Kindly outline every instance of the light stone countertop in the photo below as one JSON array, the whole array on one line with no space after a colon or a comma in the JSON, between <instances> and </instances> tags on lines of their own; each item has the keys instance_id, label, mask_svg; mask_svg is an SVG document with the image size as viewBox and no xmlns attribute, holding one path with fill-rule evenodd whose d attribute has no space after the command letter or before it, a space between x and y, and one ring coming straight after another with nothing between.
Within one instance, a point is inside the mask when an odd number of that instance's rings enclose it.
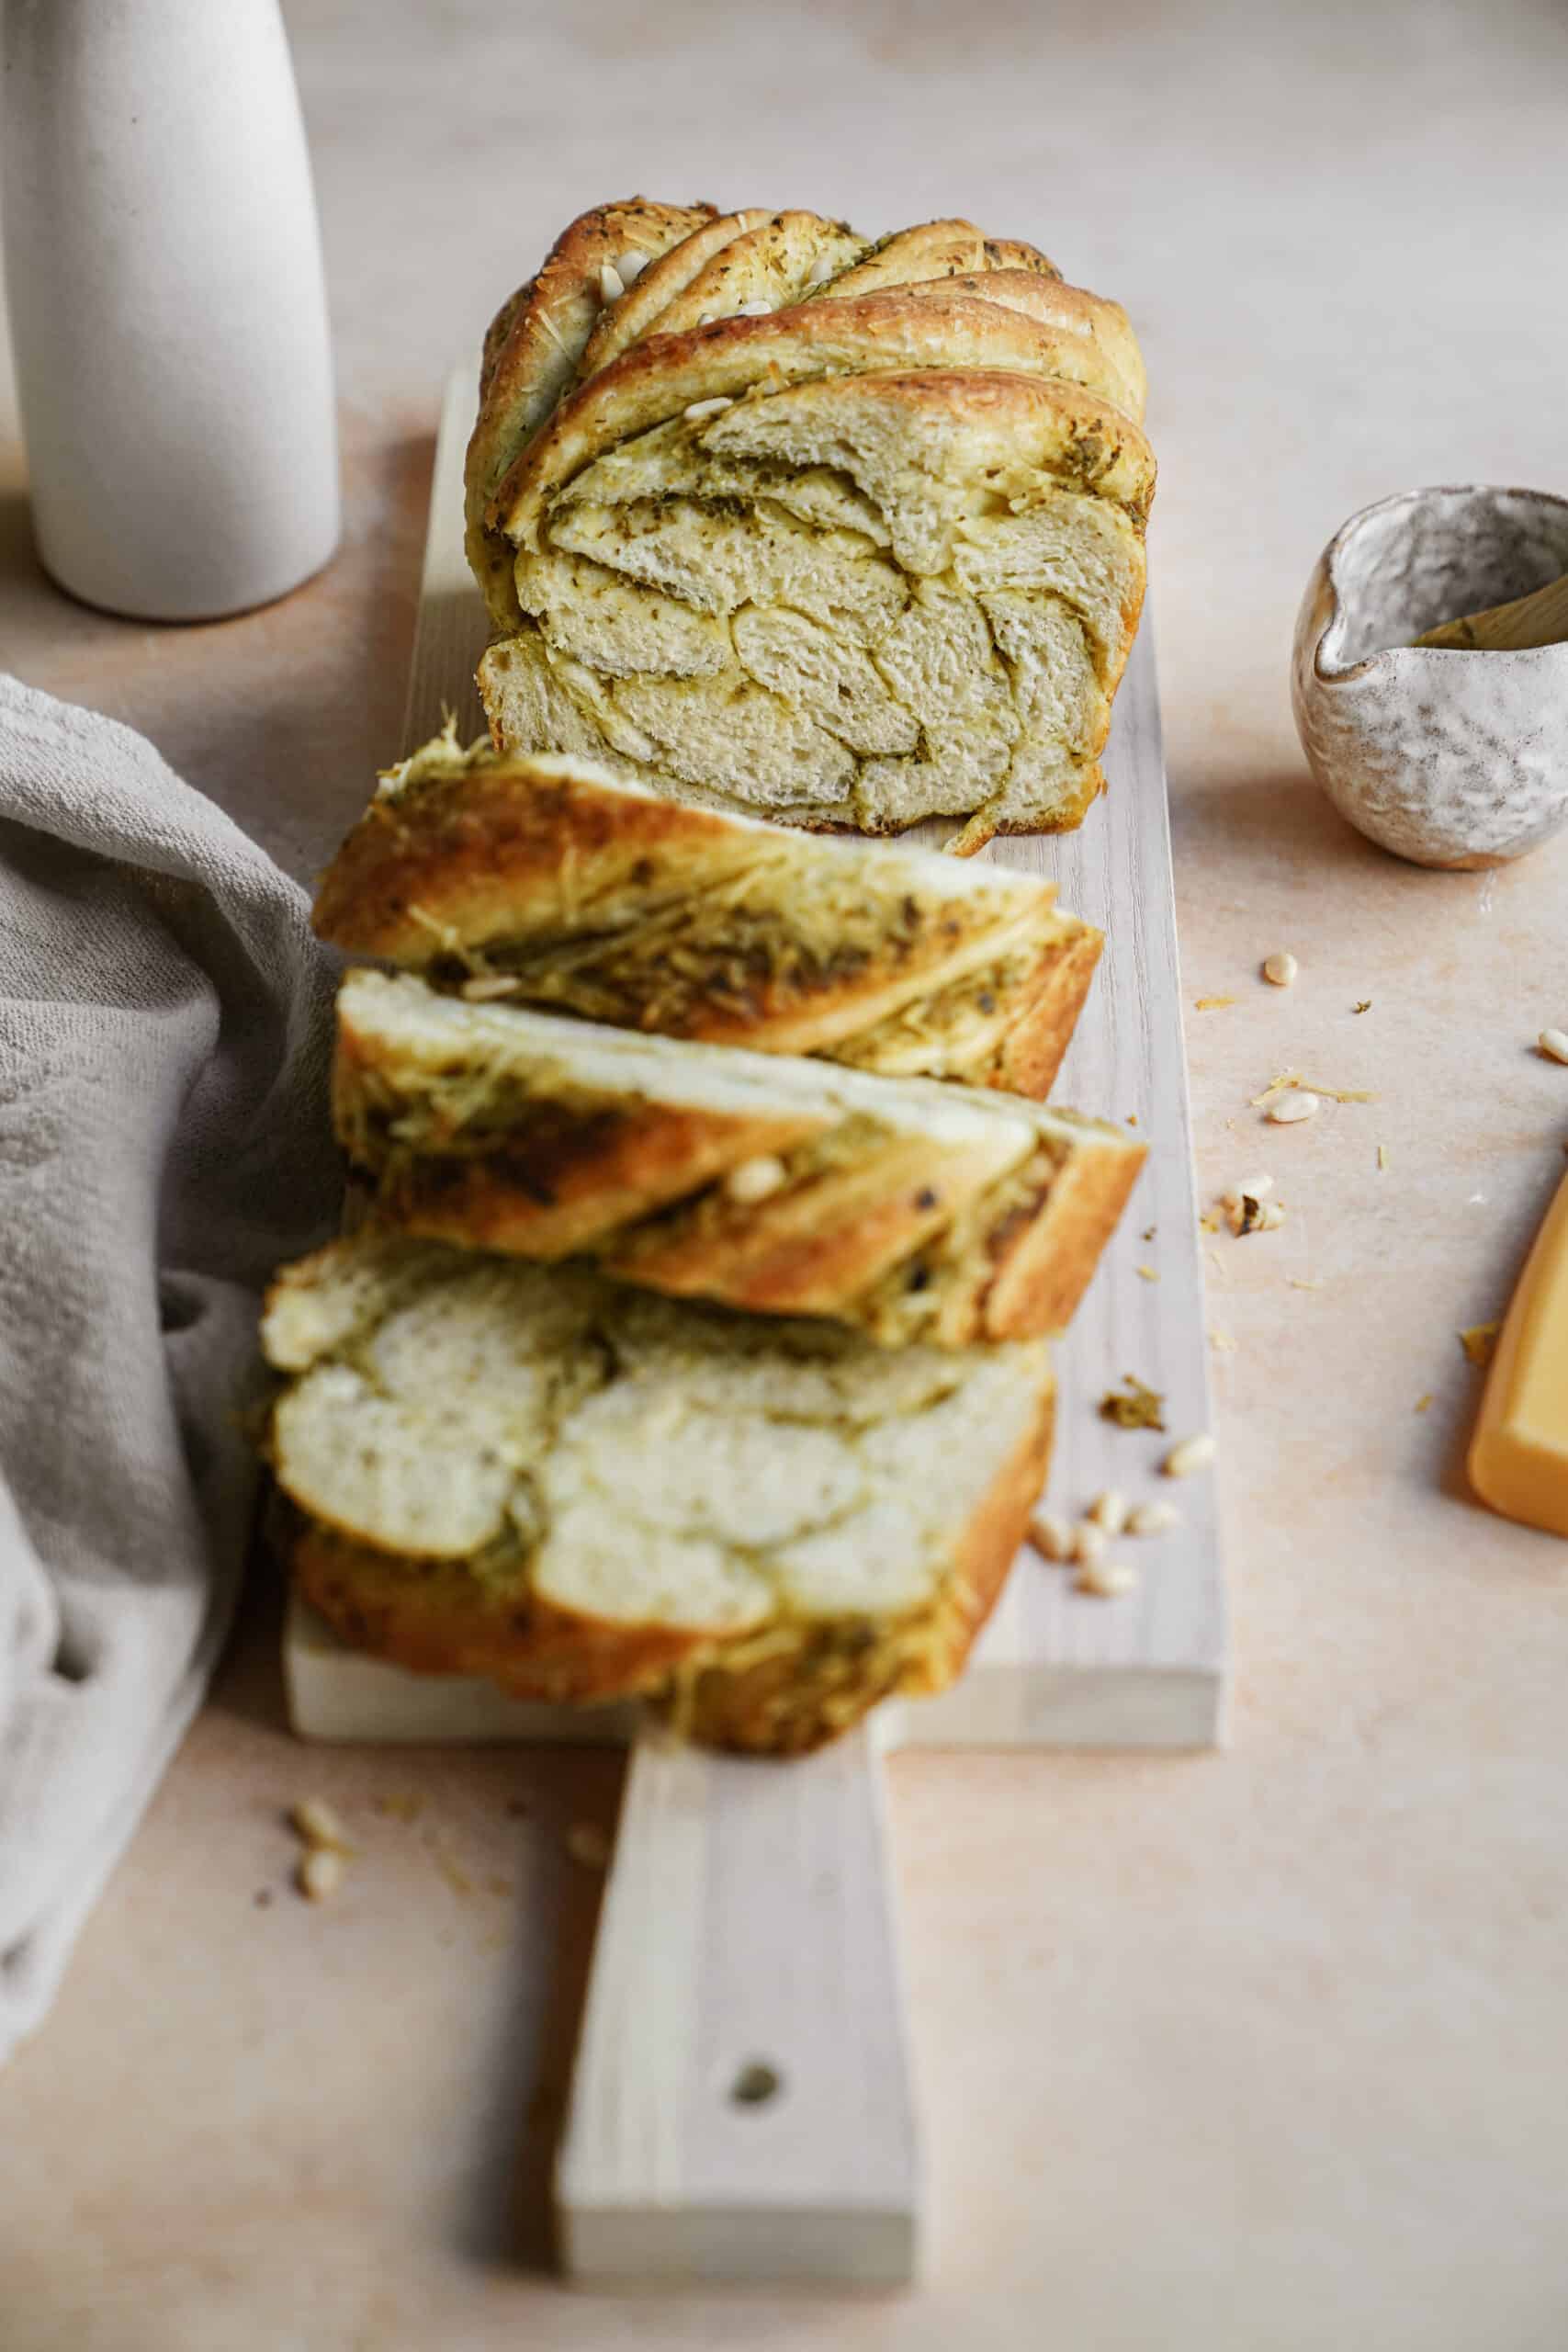
<instances>
[{"instance_id":1,"label":"light stone countertop","mask_svg":"<svg viewBox=\"0 0 1568 2352\"><path fill-rule=\"evenodd\" d=\"M1267 1166L1291 1209L1282 1232L1213 1245L1214 1373L1239 1672L1230 1752L1190 1759L902 1755L889 1770L935 2221L927 2283L905 2299L585 2300L541 2269L540 2189L596 1889L563 1847L572 1822L613 1823L619 1763L609 1754L306 1755L282 1731L272 1608L265 1596L85 1936L55 2016L0 2082L0 2340L6 2352L712 2352L744 2339L759 2352L1558 2352L1568 2340L1568 1549L1477 1510L1459 1470L1478 1387L1455 1333L1495 1316L1565 1160L1568 1073L1530 1051L1545 1023L1568 1024L1568 839L1495 876L1422 874L1349 833L1306 778L1289 718L1286 658L1297 599L1322 541L1358 505L1408 484L1481 478L1565 491L1568 19L1553 6L1046 8L1023 0L846 0L790 12L687 0L510 10L461 0L288 0L323 209L344 406L349 536L329 575L272 612L213 628L150 629L71 607L33 567L15 427L0 396L0 664L136 723L300 875L322 860L397 741L437 392L448 367L570 215L609 192L807 203L874 230L953 210L1044 244L1072 277L1124 300L1145 341L1162 478L1151 539L1187 994L1238 998L1188 1023L1203 1190ZM332 1906L295 1900L280 1808L310 1788L337 1804L364 1849ZM1379 1096L1288 1131L1261 1126L1247 1100L1286 1064ZM1288 946L1303 967L1289 994L1258 981L1258 958Z\"/></svg>"}]
</instances>

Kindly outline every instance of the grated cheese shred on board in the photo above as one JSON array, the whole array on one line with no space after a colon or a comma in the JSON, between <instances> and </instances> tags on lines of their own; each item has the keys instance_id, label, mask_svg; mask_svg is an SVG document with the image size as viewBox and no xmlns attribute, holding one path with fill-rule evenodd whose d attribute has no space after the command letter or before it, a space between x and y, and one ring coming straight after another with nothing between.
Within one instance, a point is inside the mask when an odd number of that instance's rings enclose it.
<instances>
[{"instance_id":1,"label":"grated cheese shred on board","mask_svg":"<svg viewBox=\"0 0 1568 2352\"><path fill-rule=\"evenodd\" d=\"M1340 1103L1371 1102L1378 1100L1376 1093L1368 1090L1350 1090L1337 1089L1316 1080L1308 1080L1301 1071L1286 1070L1274 1077L1260 1094L1249 1099L1249 1107L1266 1107L1284 1092L1294 1090L1311 1092Z\"/></svg>"}]
</instances>

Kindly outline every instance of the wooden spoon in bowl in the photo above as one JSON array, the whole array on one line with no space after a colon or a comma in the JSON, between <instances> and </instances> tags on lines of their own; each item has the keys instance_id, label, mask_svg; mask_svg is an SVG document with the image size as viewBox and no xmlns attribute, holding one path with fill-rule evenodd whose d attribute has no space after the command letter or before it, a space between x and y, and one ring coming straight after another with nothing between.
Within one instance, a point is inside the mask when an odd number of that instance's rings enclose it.
<instances>
[{"instance_id":1,"label":"wooden spoon in bowl","mask_svg":"<svg viewBox=\"0 0 1568 2352\"><path fill-rule=\"evenodd\" d=\"M1414 639L1415 646L1444 650L1516 650L1531 649L1568 640L1568 578L1567 574L1524 596L1437 626Z\"/></svg>"}]
</instances>

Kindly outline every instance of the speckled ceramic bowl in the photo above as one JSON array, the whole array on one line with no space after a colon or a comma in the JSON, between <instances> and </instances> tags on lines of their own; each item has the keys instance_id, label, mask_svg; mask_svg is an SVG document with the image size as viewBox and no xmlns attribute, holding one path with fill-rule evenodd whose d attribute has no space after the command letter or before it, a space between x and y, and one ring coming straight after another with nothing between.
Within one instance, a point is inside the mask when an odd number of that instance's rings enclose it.
<instances>
[{"instance_id":1,"label":"speckled ceramic bowl","mask_svg":"<svg viewBox=\"0 0 1568 2352\"><path fill-rule=\"evenodd\" d=\"M1417 649L1411 640L1438 623L1525 594L1568 571L1568 499L1529 491L1476 485L1412 491L1363 510L1345 524L1320 558L1298 617L1292 665L1292 699L1298 729L1312 773L1342 814L1370 838L1404 858L1431 866L1473 869L1506 863L1550 836L1568 820L1568 643L1512 652Z\"/></svg>"}]
</instances>

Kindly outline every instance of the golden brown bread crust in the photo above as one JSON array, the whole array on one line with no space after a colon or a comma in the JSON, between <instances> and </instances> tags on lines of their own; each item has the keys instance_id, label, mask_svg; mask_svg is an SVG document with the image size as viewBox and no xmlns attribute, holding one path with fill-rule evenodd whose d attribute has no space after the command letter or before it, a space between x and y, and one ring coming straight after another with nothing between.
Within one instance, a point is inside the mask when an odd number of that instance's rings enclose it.
<instances>
[{"instance_id":1,"label":"golden brown bread crust","mask_svg":"<svg viewBox=\"0 0 1568 2352\"><path fill-rule=\"evenodd\" d=\"M1043 954L1021 989L1015 1016L1000 1037L990 1069L972 1080L1041 1100L1046 1099L1073 1034L1103 947L1103 935L1086 926L1056 954Z\"/></svg>"},{"instance_id":2,"label":"golden brown bread crust","mask_svg":"<svg viewBox=\"0 0 1568 2352\"><path fill-rule=\"evenodd\" d=\"M515 615L511 549L484 529L483 512L504 471L570 383L601 308L600 270L629 251L659 257L716 215L712 205L668 206L638 197L592 208L565 231L538 273L507 300L487 330L481 363L479 411L468 452L467 477L468 555L493 609Z\"/></svg>"},{"instance_id":3,"label":"golden brown bread crust","mask_svg":"<svg viewBox=\"0 0 1568 2352\"><path fill-rule=\"evenodd\" d=\"M1037 1416L964 1530L933 1608L892 1627L869 1618L773 1628L766 1639L615 1623L564 1611L530 1596L524 1582L510 1589L484 1584L458 1566L396 1557L326 1530L288 1507L285 1544L297 1589L351 1646L417 1672L481 1676L518 1699L596 1704L641 1695L668 1703L678 1728L700 1744L775 1755L807 1752L839 1736L886 1697L931 1694L955 1679L1002 1587L1045 1478L1052 1438L1055 1399L1045 1392Z\"/></svg>"},{"instance_id":4,"label":"golden brown bread crust","mask_svg":"<svg viewBox=\"0 0 1568 2352\"><path fill-rule=\"evenodd\" d=\"M649 264L624 297L602 309L579 364L579 379L594 373L646 332L671 303L679 299L727 247L771 217L765 210L748 210L709 220Z\"/></svg>"},{"instance_id":5,"label":"golden brown bread crust","mask_svg":"<svg viewBox=\"0 0 1568 2352\"><path fill-rule=\"evenodd\" d=\"M660 799L571 763L457 758L445 773L373 801L321 877L312 919L319 936L351 953L388 958L451 986L486 967L485 950L506 941L536 943L538 957L523 971L515 999L697 1041L841 1058L860 1066L952 1077L1043 1098L1068 1043L1104 944L1100 933L1055 910L1052 886L1010 887L1004 899L931 890L924 903L908 892L892 907L879 944L823 955L794 921L795 901L813 876L859 873L873 851L831 847L687 803ZM671 922L657 983L630 975L612 985L592 942ZM677 910L713 901L739 885L750 906L775 911L776 952L766 953L743 916L700 944ZM970 1022L953 1056L921 1034L943 990L979 985L995 1010ZM908 1036L895 1062L877 1060L881 1037ZM931 855L912 870L942 877L942 861Z\"/></svg>"},{"instance_id":6,"label":"golden brown bread crust","mask_svg":"<svg viewBox=\"0 0 1568 2352\"><path fill-rule=\"evenodd\" d=\"M930 1291L934 1318L918 1326L920 1339L952 1348L1060 1334L1070 1322L1124 1209L1146 1153L1135 1144L1049 1174L982 1222L969 1261L949 1277L939 1241L949 1228L951 1198L970 1202L982 1188L962 1153L939 1151L922 1137L880 1152L866 1165L834 1168L805 1190L749 1206L710 1199L701 1222L667 1230L645 1219L633 1190L636 1169L649 1168L649 1199L691 1199L721 1170L757 1156L696 1118L649 1113L619 1121L611 1144L615 1170L600 1189L592 1167L596 1122L547 1122L543 1163L522 1143L477 1158L432 1155L395 1159L376 1185L369 1220L378 1229L547 1261L590 1250L604 1270L672 1296L708 1300L758 1314L822 1316L863 1328L887 1345L909 1337L896 1293L904 1282ZM575 1182L559 1200L538 1197L550 1189L540 1165L570 1162ZM673 1168L679 1128L691 1158L683 1172Z\"/></svg>"},{"instance_id":7,"label":"golden brown bread crust","mask_svg":"<svg viewBox=\"0 0 1568 2352\"><path fill-rule=\"evenodd\" d=\"M1071 486L1109 497L1142 520L1156 483L1153 453L1137 424L1114 401L1122 380L1115 356L1087 336L987 301L959 296L909 301L903 289L796 307L761 317L733 317L637 345L569 396L502 477L487 511L487 522L521 548L539 549L548 504L600 453L715 396L737 400L759 384L778 388L874 373L899 377L904 402L919 413L935 401L964 416L978 411L1029 436L1020 452L1021 465L1057 474Z\"/></svg>"},{"instance_id":8,"label":"golden brown bread crust","mask_svg":"<svg viewBox=\"0 0 1568 2352\"><path fill-rule=\"evenodd\" d=\"M987 238L972 222L955 218L925 223L883 237L857 261L819 289L823 298L860 294L898 285L960 275L1019 270L1047 278L1060 277L1055 265L1031 244Z\"/></svg>"},{"instance_id":9,"label":"golden brown bread crust","mask_svg":"<svg viewBox=\"0 0 1568 2352\"><path fill-rule=\"evenodd\" d=\"M528 1119L525 1141L500 1135L481 1159L429 1152L412 1159L393 1154L368 1208L372 1222L464 1246L551 1260L588 1250L608 1228L647 1217L749 1159L787 1151L813 1132L811 1122L787 1116L749 1118L649 1103L576 1109L541 1102ZM333 1116L340 1139L360 1135L386 1089L378 1057L363 1046L347 1018L340 1015L333 1079Z\"/></svg>"},{"instance_id":10,"label":"golden brown bread crust","mask_svg":"<svg viewBox=\"0 0 1568 2352\"><path fill-rule=\"evenodd\" d=\"M715 1637L699 1630L612 1623L562 1611L530 1590L521 1577L514 1589L481 1581L460 1564L383 1554L288 1507L288 1557L297 1589L344 1640L357 1649L422 1673L467 1675L489 1679L515 1697L548 1702L603 1702L655 1689L677 1664L710 1645Z\"/></svg>"},{"instance_id":11,"label":"golden brown bread crust","mask_svg":"<svg viewBox=\"0 0 1568 2352\"><path fill-rule=\"evenodd\" d=\"M904 299L912 300L967 298L1025 312L1056 333L1077 335L1098 345L1121 386L1120 404L1141 425L1146 399L1146 378L1142 354L1123 307L1058 277L1047 277L1027 270L996 268L983 276L958 275L943 279L906 285L900 289Z\"/></svg>"},{"instance_id":12,"label":"golden brown bread crust","mask_svg":"<svg viewBox=\"0 0 1568 2352\"><path fill-rule=\"evenodd\" d=\"M592 900L635 887L639 865L667 877L682 859L705 880L740 873L756 854L755 838L720 813L604 786L601 780L523 759L472 762L425 787L375 797L319 880L311 918L317 936L351 953L373 955L422 969L437 953L436 931L447 928L476 947L535 922L536 908L559 905L558 929L570 933L567 884Z\"/></svg>"},{"instance_id":13,"label":"golden brown bread crust","mask_svg":"<svg viewBox=\"0 0 1568 2352\"><path fill-rule=\"evenodd\" d=\"M613 304L580 371L584 379L644 334L672 334L718 317L736 314L748 303L764 303L776 310L802 299L814 269L834 271L858 258L866 242L846 227L809 211L795 209L763 215L735 216L741 226L677 286L671 270L660 289L669 295L655 316L639 305L639 322L620 320L621 303Z\"/></svg>"}]
</instances>

